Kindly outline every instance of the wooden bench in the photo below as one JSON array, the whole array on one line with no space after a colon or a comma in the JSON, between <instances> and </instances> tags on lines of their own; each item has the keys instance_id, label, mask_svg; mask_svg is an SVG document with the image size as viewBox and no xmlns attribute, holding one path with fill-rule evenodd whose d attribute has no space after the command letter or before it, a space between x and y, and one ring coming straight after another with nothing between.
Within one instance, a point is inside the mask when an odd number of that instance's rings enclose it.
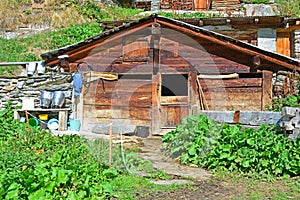
<instances>
[{"instance_id":1,"label":"wooden bench","mask_svg":"<svg viewBox=\"0 0 300 200\"><path fill-rule=\"evenodd\" d=\"M52 109L48 109L36 108L35 109L31 109L27 110L29 113L34 112L41 113L39 114L46 113L58 112L58 116L59 126L58 130L60 131L64 131L68 129L67 126L68 110L69 112L70 108ZM27 111L23 109L17 109L15 110L14 111L14 119L18 120L19 118L20 120L20 113ZM38 116L34 116L37 118L38 118Z\"/></svg>"}]
</instances>

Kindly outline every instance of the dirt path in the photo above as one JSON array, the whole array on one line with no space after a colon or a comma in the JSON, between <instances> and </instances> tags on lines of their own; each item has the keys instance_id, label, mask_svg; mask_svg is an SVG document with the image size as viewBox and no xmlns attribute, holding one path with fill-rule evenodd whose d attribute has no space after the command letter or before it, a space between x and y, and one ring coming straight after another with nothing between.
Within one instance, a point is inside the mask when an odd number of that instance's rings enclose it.
<instances>
[{"instance_id":1,"label":"dirt path","mask_svg":"<svg viewBox=\"0 0 300 200\"><path fill-rule=\"evenodd\" d=\"M219 181L213 178L213 176L207 171L203 169L199 168L195 168L187 166L181 165L177 162L167 157L162 147L162 142L161 137L152 137L141 140L145 144L139 148L143 151L138 154L143 158L149 160L153 163L153 167L158 170L161 170L168 174L176 177L185 178L192 180L192 184L188 187L184 187L180 189L175 191L163 192L154 192L146 190L135 194L136 199L151 200L161 199L168 200L166 199L175 200L197 200L201 199L214 200L220 200L229 199L238 196L238 189L228 185L224 182Z\"/></svg>"},{"instance_id":2,"label":"dirt path","mask_svg":"<svg viewBox=\"0 0 300 200\"><path fill-rule=\"evenodd\" d=\"M177 162L167 157L164 152L162 146L162 142L161 137L151 137L149 138L144 139L141 141L145 144L141 146L140 147L142 151L138 154L144 159L150 160L153 164L153 167L158 170L161 170L170 175L181 177L191 178L198 181L208 180L211 176L206 170L199 168L194 168L187 166L181 165Z\"/></svg>"}]
</instances>

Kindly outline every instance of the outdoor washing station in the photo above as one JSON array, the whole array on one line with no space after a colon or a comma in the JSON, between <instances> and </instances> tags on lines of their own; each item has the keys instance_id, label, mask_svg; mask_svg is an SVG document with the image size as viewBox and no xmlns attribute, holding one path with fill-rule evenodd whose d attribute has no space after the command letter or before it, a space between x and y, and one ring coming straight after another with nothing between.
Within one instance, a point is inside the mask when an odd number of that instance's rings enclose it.
<instances>
[{"instance_id":1,"label":"outdoor washing station","mask_svg":"<svg viewBox=\"0 0 300 200\"><path fill-rule=\"evenodd\" d=\"M45 89L39 93L38 99L33 97L22 97L22 108L14 110L14 118L22 122L26 122L29 128L32 127L40 126L41 128L53 130L64 131L68 130L68 121L69 119L70 130L79 131L80 127L80 121L69 117L71 109L70 105L66 105L66 97L71 94L69 91L65 90L48 91ZM26 69L27 77L33 79L39 76L45 76L45 69L41 70L43 66L43 62L31 62L26 65ZM38 105L35 101L39 100ZM38 76L34 76L36 72ZM73 103L73 97L72 100Z\"/></svg>"}]
</instances>

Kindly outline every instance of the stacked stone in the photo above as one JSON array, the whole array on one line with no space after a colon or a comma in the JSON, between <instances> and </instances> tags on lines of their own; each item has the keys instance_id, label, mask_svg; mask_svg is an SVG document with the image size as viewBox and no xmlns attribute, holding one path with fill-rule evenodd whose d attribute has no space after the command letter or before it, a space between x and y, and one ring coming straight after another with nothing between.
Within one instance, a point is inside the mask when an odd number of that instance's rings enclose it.
<instances>
[{"instance_id":1,"label":"stacked stone","mask_svg":"<svg viewBox=\"0 0 300 200\"><path fill-rule=\"evenodd\" d=\"M283 120L282 121L281 126L285 131L289 139L295 140L296 138L300 138L300 108L292 107L283 107L281 114L282 115L282 119L285 119Z\"/></svg>"},{"instance_id":2,"label":"stacked stone","mask_svg":"<svg viewBox=\"0 0 300 200\"><path fill-rule=\"evenodd\" d=\"M275 75L274 73L273 82L273 96L279 98L285 97L284 96L284 83L287 78L287 83L288 93L290 93L290 87L291 79L288 77L290 76L292 72L284 71L278 71ZM294 74L293 87L293 94L299 94L300 86L299 82L300 76L296 74Z\"/></svg>"},{"instance_id":3,"label":"stacked stone","mask_svg":"<svg viewBox=\"0 0 300 200\"><path fill-rule=\"evenodd\" d=\"M4 108L5 104L9 101L12 101L13 106L22 106L22 98L27 97L34 98L36 108L40 107L40 99L41 91L64 91L66 99L65 100L65 107L70 107L72 102L71 101L73 85L72 84L72 78L70 73L57 73L53 74L49 72L44 75L35 75L30 77L19 75L21 76L0 76L0 110Z\"/></svg>"},{"instance_id":4,"label":"stacked stone","mask_svg":"<svg viewBox=\"0 0 300 200\"><path fill-rule=\"evenodd\" d=\"M298 30L294 32L295 36L295 42L294 40L295 46L295 58L300 60L300 30Z\"/></svg>"}]
</instances>

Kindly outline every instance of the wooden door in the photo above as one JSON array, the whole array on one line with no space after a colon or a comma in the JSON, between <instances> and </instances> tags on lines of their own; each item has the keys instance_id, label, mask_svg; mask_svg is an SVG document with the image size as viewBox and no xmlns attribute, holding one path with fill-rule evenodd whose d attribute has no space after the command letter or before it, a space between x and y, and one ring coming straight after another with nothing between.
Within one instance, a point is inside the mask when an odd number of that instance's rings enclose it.
<instances>
[{"instance_id":1,"label":"wooden door","mask_svg":"<svg viewBox=\"0 0 300 200\"><path fill-rule=\"evenodd\" d=\"M160 111L160 121L159 119L160 128L173 128L180 124L183 118L187 117L189 113L189 87L188 74L161 74L160 91L159 105Z\"/></svg>"},{"instance_id":2,"label":"wooden door","mask_svg":"<svg viewBox=\"0 0 300 200\"><path fill-rule=\"evenodd\" d=\"M276 48L276 52L287 56L291 56L291 43L290 41L291 37L290 33L286 32L278 32L277 35Z\"/></svg>"}]
</instances>

